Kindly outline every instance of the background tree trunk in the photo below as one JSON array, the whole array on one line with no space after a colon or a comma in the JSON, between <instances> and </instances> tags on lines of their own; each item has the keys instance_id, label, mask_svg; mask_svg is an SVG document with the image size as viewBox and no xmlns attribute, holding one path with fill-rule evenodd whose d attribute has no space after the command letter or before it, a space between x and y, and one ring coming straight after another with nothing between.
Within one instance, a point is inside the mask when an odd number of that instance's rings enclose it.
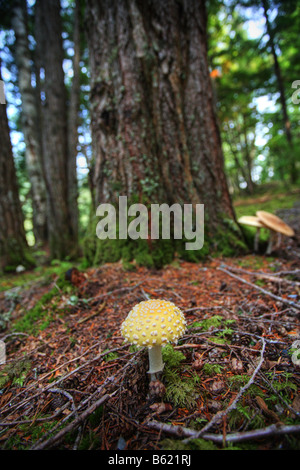
<instances>
[{"instance_id":1,"label":"background tree trunk","mask_svg":"<svg viewBox=\"0 0 300 470\"><path fill-rule=\"evenodd\" d=\"M22 127L26 148L25 154L27 171L31 187L31 191L33 214L33 230L36 243L44 246L47 241L46 199L46 193L42 168L42 152L40 140L38 133L39 129L38 123L37 104L35 93L31 83L31 77L32 73L30 52L28 42L27 19L27 8L25 0L17 0L14 5L12 19L12 23L16 38L15 49L15 56L18 69L18 80L19 88L22 100Z\"/></svg>"},{"instance_id":2,"label":"background tree trunk","mask_svg":"<svg viewBox=\"0 0 300 470\"><path fill-rule=\"evenodd\" d=\"M72 86L70 92L68 111L68 202L69 206L72 229L75 245L77 245L78 227L78 192L77 169L77 156L78 134L79 116L80 94L80 67L81 47L80 32L81 34L80 0L76 0L74 8L74 14L73 37L74 45L73 68L73 73Z\"/></svg>"},{"instance_id":3,"label":"background tree trunk","mask_svg":"<svg viewBox=\"0 0 300 470\"><path fill-rule=\"evenodd\" d=\"M17 180L10 138L10 134L6 111L6 104L0 104L0 133L1 137L0 160L0 271L4 268L15 268L18 264L27 265L28 263L27 243L23 223L23 216L19 197ZM0 62L0 80L1 78L1 60Z\"/></svg>"},{"instance_id":4,"label":"background tree trunk","mask_svg":"<svg viewBox=\"0 0 300 470\"><path fill-rule=\"evenodd\" d=\"M36 5L37 26L36 37L38 47L39 64L44 72L44 80L42 84L42 126L44 167L47 197L48 225L51 256L60 259L76 252L77 236L73 231L72 220L69 202L68 175L68 132L67 99L64 81L63 62L62 33L59 0L40 0Z\"/></svg>"},{"instance_id":5,"label":"background tree trunk","mask_svg":"<svg viewBox=\"0 0 300 470\"><path fill-rule=\"evenodd\" d=\"M206 219L211 233L222 224L222 218L235 218L225 177L219 129L214 111L213 94L208 68L206 34L206 15L204 1L194 1L170 2L166 0L102 0L88 0L87 5L87 26L90 55L91 85L91 124L94 160L95 203L116 201L119 195L136 196L152 203L204 203Z\"/></svg>"}]
</instances>

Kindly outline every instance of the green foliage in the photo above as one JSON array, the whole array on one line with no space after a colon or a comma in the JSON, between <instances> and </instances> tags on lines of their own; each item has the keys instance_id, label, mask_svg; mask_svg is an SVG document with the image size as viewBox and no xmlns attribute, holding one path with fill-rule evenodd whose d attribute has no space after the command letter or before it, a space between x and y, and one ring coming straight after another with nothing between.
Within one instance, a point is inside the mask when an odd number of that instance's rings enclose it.
<instances>
[{"instance_id":1,"label":"green foliage","mask_svg":"<svg viewBox=\"0 0 300 470\"><path fill-rule=\"evenodd\" d=\"M217 374L220 374L224 368L224 367L217 364L206 363L205 365L204 363L203 370L204 374L206 374L210 376L213 376Z\"/></svg>"},{"instance_id":2,"label":"green foliage","mask_svg":"<svg viewBox=\"0 0 300 470\"><path fill-rule=\"evenodd\" d=\"M184 355L181 351L176 350L172 347L173 346L169 344L162 348L162 354L163 360L167 367L170 368L176 368L180 367L181 362L185 360L185 356Z\"/></svg>"},{"instance_id":3,"label":"green foliage","mask_svg":"<svg viewBox=\"0 0 300 470\"><path fill-rule=\"evenodd\" d=\"M13 386L15 385L22 388L27 375L30 370L31 366L31 362L25 359L17 361L19 362L6 364L0 373L0 389L4 388L7 384L7 383L11 381Z\"/></svg>"},{"instance_id":4,"label":"green foliage","mask_svg":"<svg viewBox=\"0 0 300 470\"><path fill-rule=\"evenodd\" d=\"M211 328L217 328L221 327L223 317L219 315L214 315L205 319L200 322L194 322L192 325L192 327L198 327L202 328L203 331L207 331Z\"/></svg>"},{"instance_id":5,"label":"green foliage","mask_svg":"<svg viewBox=\"0 0 300 470\"><path fill-rule=\"evenodd\" d=\"M218 450L218 447L210 441L202 439L193 439L188 442L190 443L184 443L180 440L170 439L164 439L161 443L163 450L175 450L173 451L182 450L187 450L185 451L192 450Z\"/></svg>"},{"instance_id":6,"label":"green foliage","mask_svg":"<svg viewBox=\"0 0 300 470\"><path fill-rule=\"evenodd\" d=\"M8 324L9 324L11 317L11 312L9 311L5 312L1 312L0 315L0 331L2 328L2 330L6 329Z\"/></svg>"},{"instance_id":7,"label":"green foliage","mask_svg":"<svg viewBox=\"0 0 300 470\"><path fill-rule=\"evenodd\" d=\"M277 210L282 209L287 209L292 208L295 203L299 198L299 194L295 193L286 193L286 189L280 185L272 185L271 187L266 185L264 191L265 200L260 202L259 201L259 206L260 210L262 210L273 213ZM258 202L248 203L246 198L240 198L235 201L240 203L235 206L235 210L237 218L238 218L244 215L255 215L258 209ZM257 191L257 196L261 196L261 192ZM255 229L250 229L251 233L255 233ZM268 235L268 231L264 232L266 238Z\"/></svg>"},{"instance_id":8,"label":"green foliage","mask_svg":"<svg viewBox=\"0 0 300 470\"><path fill-rule=\"evenodd\" d=\"M118 353L109 353L105 356L104 357L104 361L112 361L118 358L119 357Z\"/></svg>"},{"instance_id":9,"label":"green foliage","mask_svg":"<svg viewBox=\"0 0 300 470\"><path fill-rule=\"evenodd\" d=\"M64 273L56 280L56 285L41 297L31 309L27 311L21 318L13 323L14 330L22 332L25 331L26 333L35 334L46 328L52 320L56 305L55 298L60 297L63 293L72 294L73 287L65 279Z\"/></svg>"},{"instance_id":10,"label":"green foliage","mask_svg":"<svg viewBox=\"0 0 300 470\"><path fill-rule=\"evenodd\" d=\"M28 449L28 438L32 444L40 439L55 426L55 422L45 422L41 424L31 423L31 422L27 424L23 424L19 425L20 433L14 433L8 439L5 443L5 449L10 450L24 450Z\"/></svg>"},{"instance_id":11,"label":"green foliage","mask_svg":"<svg viewBox=\"0 0 300 470\"><path fill-rule=\"evenodd\" d=\"M164 372L164 377L166 381L166 393L165 397L166 401L172 402L174 406L192 408L196 405L196 400L197 396L194 382L190 379L182 379L178 373L171 369L166 369Z\"/></svg>"},{"instance_id":12,"label":"green foliage","mask_svg":"<svg viewBox=\"0 0 300 470\"><path fill-rule=\"evenodd\" d=\"M179 351L173 349L172 345L167 345L162 350L165 366L163 376L166 383L166 392L165 399L175 405L173 406L186 407L191 407L195 406L197 393L196 386L197 381L194 376L181 378L180 373L178 370L182 361L185 360L184 354Z\"/></svg>"},{"instance_id":13,"label":"green foliage","mask_svg":"<svg viewBox=\"0 0 300 470\"><path fill-rule=\"evenodd\" d=\"M269 2L269 15L278 62L282 75L289 119L293 138L293 148L289 145L284 128L284 122L279 91L280 87L274 68L274 58L270 47L266 47L269 36L263 28L262 37L250 38L247 28L249 19L246 8L253 7L257 18L264 19L261 3L254 0L245 0L241 2L231 0L227 2L209 2L208 9L209 58L212 70L216 72L213 82L218 102L217 107L221 129L226 170L230 187L236 194L243 190L251 193L257 184L273 181L287 182L295 180L297 171L299 176L299 155L300 141L297 132L300 110L299 106L292 103L291 83L299 78L299 61L296 60L298 48L294 46L298 43L299 17L300 6L295 2ZM261 97L268 98L271 106L260 109L256 100ZM261 143L257 140L257 135L262 136Z\"/></svg>"},{"instance_id":14,"label":"green foliage","mask_svg":"<svg viewBox=\"0 0 300 470\"><path fill-rule=\"evenodd\" d=\"M256 429L261 428L265 426L265 419L262 414L258 414L254 408L247 405L243 405L240 403L238 403L235 410L230 411L228 421L228 425L231 429L235 429L240 426L246 420L250 429Z\"/></svg>"},{"instance_id":15,"label":"green foliage","mask_svg":"<svg viewBox=\"0 0 300 470\"><path fill-rule=\"evenodd\" d=\"M287 399L289 399L290 393L292 391L297 393L297 385L289 380L293 375L293 374L286 372L282 372L279 377L275 377L277 376L272 372L268 372L266 375L271 379L273 389L278 392L279 395ZM273 401L277 401L278 399L277 395L272 395L272 399Z\"/></svg>"}]
</instances>

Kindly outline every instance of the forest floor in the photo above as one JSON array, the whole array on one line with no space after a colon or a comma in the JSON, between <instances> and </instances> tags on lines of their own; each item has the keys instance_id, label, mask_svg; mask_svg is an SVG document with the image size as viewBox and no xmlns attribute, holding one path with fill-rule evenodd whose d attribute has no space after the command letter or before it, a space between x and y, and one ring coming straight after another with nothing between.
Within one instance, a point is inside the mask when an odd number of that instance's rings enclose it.
<instances>
[{"instance_id":1,"label":"forest floor","mask_svg":"<svg viewBox=\"0 0 300 470\"><path fill-rule=\"evenodd\" d=\"M200 263L190 263L177 260L160 271L137 266L134 271L125 271L120 262L82 271L68 263L55 263L41 271L16 274L3 278L0 287L0 338L6 345L6 360L0 367L0 449L96 449L100 450L239 449L300 449L300 341L300 277L300 217L292 210L285 214L296 231L296 238L283 240L280 248L270 256L251 254L234 258L210 258ZM167 346L164 350L165 368L161 378L161 395L149 388L147 351L125 344L120 334L121 323L135 304L149 298L161 298L174 302L185 314L188 326L185 334L176 346Z\"/></svg>"}]
</instances>

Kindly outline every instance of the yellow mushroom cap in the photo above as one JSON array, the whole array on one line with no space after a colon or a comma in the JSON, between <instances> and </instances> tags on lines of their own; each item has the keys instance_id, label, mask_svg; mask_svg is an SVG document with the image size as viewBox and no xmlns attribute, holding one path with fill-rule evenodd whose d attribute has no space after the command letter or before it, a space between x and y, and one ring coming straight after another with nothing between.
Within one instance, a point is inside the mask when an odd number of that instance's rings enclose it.
<instances>
[{"instance_id":1,"label":"yellow mushroom cap","mask_svg":"<svg viewBox=\"0 0 300 470\"><path fill-rule=\"evenodd\" d=\"M121 334L126 341L139 346L145 346L151 348L154 346L165 345L170 342L177 343L178 339L182 336L186 328L186 321L183 312L173 303L169 301L154 299L143 301L133 307L124 321L121 326Z\"/></svg>"}]
</instances>

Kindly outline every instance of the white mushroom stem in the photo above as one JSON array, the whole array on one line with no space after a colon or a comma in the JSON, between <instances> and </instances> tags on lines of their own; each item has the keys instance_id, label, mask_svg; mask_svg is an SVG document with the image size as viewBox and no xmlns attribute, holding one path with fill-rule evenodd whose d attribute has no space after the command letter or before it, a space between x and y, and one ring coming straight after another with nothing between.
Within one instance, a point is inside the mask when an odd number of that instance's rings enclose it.
<instances>
[{"instance_id":1,"label":"white mushroom stem","mask_svg":"<svg viewBox=\"0 0 300 470\"><path fill-rule=\"evenodd\" d=\"M272 253L273 247L273 242L275 234L275 232L274 231L270 229L270 233L269 240L266 252L266 255L270 255Z\"/></svg>"},{"instance_id":2,"label":"white mushroom stem","mask_svg":"<svg viewBox=\"0 0 300 470\"><path fill-rule=\"evenodd\" d=\"M162 347L161 345L157 345L150 348L148 348L149 362L149 370L148 372L151 376L151 381L156 379L156 374L162 371L164 367L164 364L162 358Z\"/></svg>"},{"instance_id":3,"label":"white mushroom stem","mask_svg":"<svg viewBox=\"0 0 300 470\"><path fill-rule=\"evenodd\" d=\"M277 242L276 249L279 249L281 243L282 235L279 231L278 233L277 236Z\"/></svg>"},{"instance_id":4,"label":"white mushroom stem","mask_svg":"<svg viewBox=\"0 0 300 470\"><path fill-rule=\"evenodd\" d=\"M260 227L257 227L257 228L254 240L254 252L258 252L259 243L260 233Z\"/></svg>"}]
</instances>

